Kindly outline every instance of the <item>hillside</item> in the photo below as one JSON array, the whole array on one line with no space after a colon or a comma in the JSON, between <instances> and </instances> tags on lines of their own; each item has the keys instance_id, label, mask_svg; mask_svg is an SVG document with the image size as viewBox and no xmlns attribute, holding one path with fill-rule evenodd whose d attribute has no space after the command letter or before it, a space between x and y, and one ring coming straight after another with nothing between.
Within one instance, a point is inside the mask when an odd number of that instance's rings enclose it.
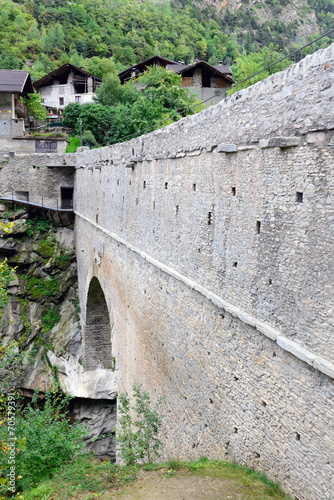
<instances>
[{"instance_id":1,"label":"hillside","mask_svg":"<svg viewBox=\"0 0 334 500\"><path fill-rule=\"evenodd\" d=\"M96 65L96 59L89 65L90 58L112 58L116 65L114 69L118 71L157 53L168 58L190 62L197 58L206 60L213 64L221 60L230 64L234 62L238 54L248 54L272 43L282 51L291 50L318 34L332 28L334 0L241 0L206 0L202 1L182 0L132 0L82 0L78 2L65 3L60 0L0 0L0 67L12 69L30 68L34 80L67 62L83 66L90 70ZM328 38L313 46L312 51L330 43Z\"/></svg>"}]
</instances>

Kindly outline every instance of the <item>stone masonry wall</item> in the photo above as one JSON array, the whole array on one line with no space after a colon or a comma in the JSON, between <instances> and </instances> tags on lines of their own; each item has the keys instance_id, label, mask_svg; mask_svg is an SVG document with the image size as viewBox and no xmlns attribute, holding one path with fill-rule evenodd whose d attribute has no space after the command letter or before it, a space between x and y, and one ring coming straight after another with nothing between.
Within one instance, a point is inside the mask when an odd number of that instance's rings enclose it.
<instances>
[{"instance_id":1,"label":"stone masonry wall","mask_svg":"<svg viewBox=\"0 0 334 500\"><path fill-rule=\"evenodd\" d=\"M79 154L77 160L75 203L76 209L76 232L81 308L85 311L89 284L94 275L100 281L113 322L112 347L119 390L130 390L134 380L142 382L153 398L164 397L164 452L166 457L230 457L265 471L299 499L332 498L334 494L333 475L334 434L333 413L333 215L334 45L307 58L296 65L202 112L163 129L123 144Z\"/></svg>"},{"instance_id":2,"label":"stone masonry wall","mask_svg":"<svg viewBox=\"0 0 334 500\"><path fill-rule=\"evenodd\" d=\"M30 155L15 156L7 160L0 161L0 192L3 197L14 197L18 198L20 192L29 192L29 201L39 205L43 202L44 206L57 207L57 199L58 201L58 207L61 208L61 187L74 187L74 176L76 161L75 155L69 154L28 154Z\"/></svg>"},{"instance_id":3,"label":"stone masonry wall","mask_svg":"<svg viewBox=\"0 0 334 500\"><path fill-rule=\"evenodd\" d=\"M164 426L163 431L164 457L196 458L202 455L234 459L264 471L298 499L306 500L334 498L333 342L333 244L334 50L332 46L200 113L152 133L115 146L69 155L31 155L45 166L33 192L50 191L49 162L77 167L75 181L76 240L82 325L89 324L88 290L94 276L102 288L112 323L107 358L116 361L114 372L105 366L89 371L84 397L95 398L104 391L131 391L132 382L142 382L154 400L163 395ZM29 162L20 173L11 168L15 159L3 164L0 175L1 191L16 183L18 191L33 185ZM55 194L62 180L54 184Z\"/></svg>"}]
</instances>

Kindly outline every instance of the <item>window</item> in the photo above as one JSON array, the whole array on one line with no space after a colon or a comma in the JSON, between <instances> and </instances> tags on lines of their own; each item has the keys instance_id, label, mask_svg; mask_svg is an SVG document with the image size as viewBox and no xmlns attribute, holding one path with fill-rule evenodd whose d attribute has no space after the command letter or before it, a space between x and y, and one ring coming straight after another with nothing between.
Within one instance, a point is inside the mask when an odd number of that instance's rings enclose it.
<instances>
[{"instance_id":1,"label":"window","mask_svg":"<svg viewBox=\"0 0 334 500\"><path fill-rule=\"evenodd\" d=\"M65 98L61 97L59 99L59 105L64 105L64 99Z\"/></svg>"},{"instance_id":2,"label":"window","mask_svg":"<svg viewBox=\"0 0 334 500\"><path fill-rule=\"evenodd\" d=\"M75 96L75 102L81 104L81 96Z\"/></svg>"}]
</instances>

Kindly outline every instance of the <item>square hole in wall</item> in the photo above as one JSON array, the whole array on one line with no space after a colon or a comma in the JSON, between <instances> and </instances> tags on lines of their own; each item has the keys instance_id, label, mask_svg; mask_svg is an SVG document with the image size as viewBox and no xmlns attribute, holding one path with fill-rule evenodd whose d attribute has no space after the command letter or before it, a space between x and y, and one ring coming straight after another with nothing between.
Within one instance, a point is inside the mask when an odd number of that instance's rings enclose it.
<instances>
[{"instance_id":1,"label":"square hole in wall","mask_svg":"<svg viewBox=\"0 0 334 500\"><path fill-rule=\"evenodd\" d=\"M236 187L233 187L231 188L232 196L236 196Z\"/></svg>"},{"instance_id":2,"label":"square hole in wall","mask_svg":"<svg viewBox=\"0 0 334 500\"><path fill-rule=\"evenodd\" d=\"M212 212L208 212L208 223L207 221L208 225L210 225L212 224Z\"/></svg>"},{"instance_id":3,"label":"square hole in wall","mask_svg":"<svg viewBox=\"0 0 334 500\"><path fill-rule=\"evenodd\" d=\"M299 203L303 203L303 192L296 192L296 202Z\"/></svg>"}]
</instances>

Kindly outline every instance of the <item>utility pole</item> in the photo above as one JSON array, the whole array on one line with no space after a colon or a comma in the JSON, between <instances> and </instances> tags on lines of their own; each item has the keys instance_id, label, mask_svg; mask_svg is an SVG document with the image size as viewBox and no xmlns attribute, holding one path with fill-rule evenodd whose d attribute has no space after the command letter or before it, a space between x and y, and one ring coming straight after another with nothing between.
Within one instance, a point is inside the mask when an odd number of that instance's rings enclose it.
<instances>
[{"instance_id":1,"label":"utility pole","mask_svg":"<svg viewBox=\"0 0 334 500\"><path fill-rule=\"evenodd\" d=\"M80 119L80 145L82 148L82 119Z\"/></svg>"}]
</instances>

